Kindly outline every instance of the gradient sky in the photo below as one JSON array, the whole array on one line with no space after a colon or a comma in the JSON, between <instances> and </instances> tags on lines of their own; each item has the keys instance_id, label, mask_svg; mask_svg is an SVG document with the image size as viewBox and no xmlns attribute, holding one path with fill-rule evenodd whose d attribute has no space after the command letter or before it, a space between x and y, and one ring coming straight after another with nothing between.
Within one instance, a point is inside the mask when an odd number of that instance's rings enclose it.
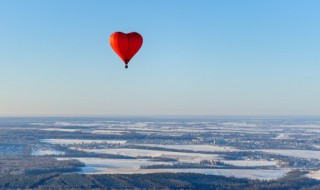
<instances>
[{"instance_id":1,"label":"gradient sky","mask_svg":"<svg viewBox=\"0 0 320 190\"><path fill-rule=\"evenodd\" d=\"M232 0L97 0L20 0L0 0L0 115L187 115L320 115L320 0L270 0L266 1L248 0L244 1ZM131 60L128 71L124 69L124 65L110 47L108 42L110 34L116 31L128 32L136 31L143 35L144 43L139 53Z\"/></svg>"}]
</instances>

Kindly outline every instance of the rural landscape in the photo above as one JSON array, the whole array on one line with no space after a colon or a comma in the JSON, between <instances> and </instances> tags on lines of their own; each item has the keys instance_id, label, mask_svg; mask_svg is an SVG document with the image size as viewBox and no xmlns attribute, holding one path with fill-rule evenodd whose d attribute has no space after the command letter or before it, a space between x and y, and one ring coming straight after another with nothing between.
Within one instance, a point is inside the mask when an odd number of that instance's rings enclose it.
<instances>
[{"instance_id":1,"label":"rural landscape","mask_svg":"<svg viewBox=\"0 0 320 190\"><path fill-rule=\"evenodd\" d=\"M165 118L158 117L144 118L133 117L125 118L120 117L110 118L87 118L0 118L0 125L0 188L51 188L55 187L68 188L150 188L154 187L163 188L200 188L217 187L233 189L237 186L253 190L256 186L266 187L275 189L301 186L316 189L320 187L320 120L312 118L303 119L299 118L280 119L276 118Z\"/></svg>"}]
</instances>

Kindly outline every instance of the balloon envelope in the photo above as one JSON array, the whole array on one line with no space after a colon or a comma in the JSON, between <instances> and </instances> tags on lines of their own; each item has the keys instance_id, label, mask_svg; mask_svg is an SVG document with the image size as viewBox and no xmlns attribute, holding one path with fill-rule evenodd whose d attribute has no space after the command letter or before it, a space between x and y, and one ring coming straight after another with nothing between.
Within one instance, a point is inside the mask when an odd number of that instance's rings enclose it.
<instances>
[{"instance_id":1,"label":"balloon envelope","mask_svg":"<svg viewBox=\"0 0 320 190\"><path fill-rule=\"evenodd\" d=\"M114 32L110 37L110 44L112 48L123 61L126 65L126 69L127 67L127 65L134 55L138 52L141 47L143 42L143 38L142 37L139 33L133 32L127 34L120 32Z\"/></svg>"}]
</instances>

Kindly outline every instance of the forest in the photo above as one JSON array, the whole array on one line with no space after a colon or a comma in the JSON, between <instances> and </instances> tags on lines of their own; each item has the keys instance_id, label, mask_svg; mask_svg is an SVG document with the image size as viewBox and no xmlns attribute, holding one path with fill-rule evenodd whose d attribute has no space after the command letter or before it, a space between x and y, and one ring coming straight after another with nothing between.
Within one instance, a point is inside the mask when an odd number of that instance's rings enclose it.
<instances>
[{"instance_id":1,"label":"forest","mask_svg":"<svg viewBox=\"0 0 320 190\"><path fill-rule=\"evenodd\" d=\"M57 173L43 174L11 175L4 176L0 178L0 189L201 189L206 190L210 189L225 190L243 189L248 190L283 190L292 189L315 190L320 189L320 181L305 177L306 172L297 170L289 172L286 176L279 179L267 181L261 180L252 180L248 179L199 174L185 173L177 173L139 174L127 175L123 174L109 175L94 175L72 174L63 174Z\"/></svg>"}]
</instances>

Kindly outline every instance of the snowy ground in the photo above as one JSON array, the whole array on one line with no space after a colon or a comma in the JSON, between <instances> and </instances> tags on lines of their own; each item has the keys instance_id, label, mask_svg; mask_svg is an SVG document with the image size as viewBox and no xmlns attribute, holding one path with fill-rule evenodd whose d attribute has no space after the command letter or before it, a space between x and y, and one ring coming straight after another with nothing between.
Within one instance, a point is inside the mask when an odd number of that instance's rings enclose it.
<instances>
[{"instance_id":1,"label":"snowy ground","mask_svg":"<svg viewBox=\"0 0 320 190\"><path fill-rule=\"evenodd\" d=\"M61 155L66 154L62 151L60 151L52 149L45 149L41 150L43 149L39 149L37 150L32 150L32 153L31 154L35 156L39 156L50 155Z\"/></svg>"},{"instance_id":2,"label":"snowy ground","mask_svg":"<svg viewBox=\"0 0 320 190\"><path fill-rule=\"evenodd\" d=\"M307 177L315 179L320 180L320 170L315 170L317 171L310 171L310 173L306 175Z\"/></svg>"},{"instance_id":3,"label":"snowy ground","mask_svg":"<svg viewBox=\"0 0 320 190\"><path fill-rule=\"evenodd\" d=\"M168 148L172 149L183 150L202 151L215 152L215 151L222 152L226 152L241 151L241 150L231 147L226 146L222 146L206 145L168 145L150 144L138 144L138 145L154 147Z\"/></svg>"},{"instance_id":4,"label":"snowy ground","mask_svg":"<svg viewBox=\"0 0 320 190\"><path fill-rule=\"evenodd\" d=\"M259 151L270 153L282 155L286 156L290 156L303 158L312 159L320 159L320 151L306 150L299 150L283 149L285 150L279 149L264 149L260 150L256 150Z\"/></svg>"},{"instance_id":5,"label":"snowy ground","mask_svg":"<svg viewBox=\"0 0 320 190\"><path fill-rule=\"evenodd\" d=\"M271 170L249 169L140 169L141 164L142 165L163 164L169 164L166 162L154 162L144 159L131 160L129 159L111 159L89 158L58 158L59 160L70 159L77 159L86 164L82 171L77 173L88 174L136 174L159 173L167 172L180 173L180 172L187 173L196 173L216 175L227 176L232 176L240 178L262 179L265 180L276 179L283 176L290 170L286 169L278 170Z\"/></svg>"},{"instance_id":6,"label":"snowy ground","mask_svg":"<svg viewBox=\"0 0 320 190\"><path fill-rule=\"evenodd\" d=\"M118 144L123 144L127 142L128 141L122 140L95 140L73 139L43 139L40 141L52 144L63 144L67 145L70 144L74 144L91 143L101 143Z\"/></svg>"},{"instance_id":7,"label":"snowy ground","mask_svg":"<svg viewBox=\"0 0 320 190\"><path fill-rule=\"evenodd\" d=\"M260 160L224 160L226 161L222 161L225 163L237 166L276 166L278 162L276 161Z\"/></svg>"},{"instance_id":8,"label":"snowy ground","mask_svg":"<svg viewBox=\"0 0 320 190\"><path fill-rule=\"evenodd\" d=\"M211 154L191 153L184 153L180 152L162 151L152 150L142 149L77 149L87 152L101 153L119 155L136 157L140 156L157 157L162 157L173 158L177 159L182 162L194 163L198 163L202 160L206 160L219 159L219 156L215 154Z\"/></svg>"}]
</instances>

